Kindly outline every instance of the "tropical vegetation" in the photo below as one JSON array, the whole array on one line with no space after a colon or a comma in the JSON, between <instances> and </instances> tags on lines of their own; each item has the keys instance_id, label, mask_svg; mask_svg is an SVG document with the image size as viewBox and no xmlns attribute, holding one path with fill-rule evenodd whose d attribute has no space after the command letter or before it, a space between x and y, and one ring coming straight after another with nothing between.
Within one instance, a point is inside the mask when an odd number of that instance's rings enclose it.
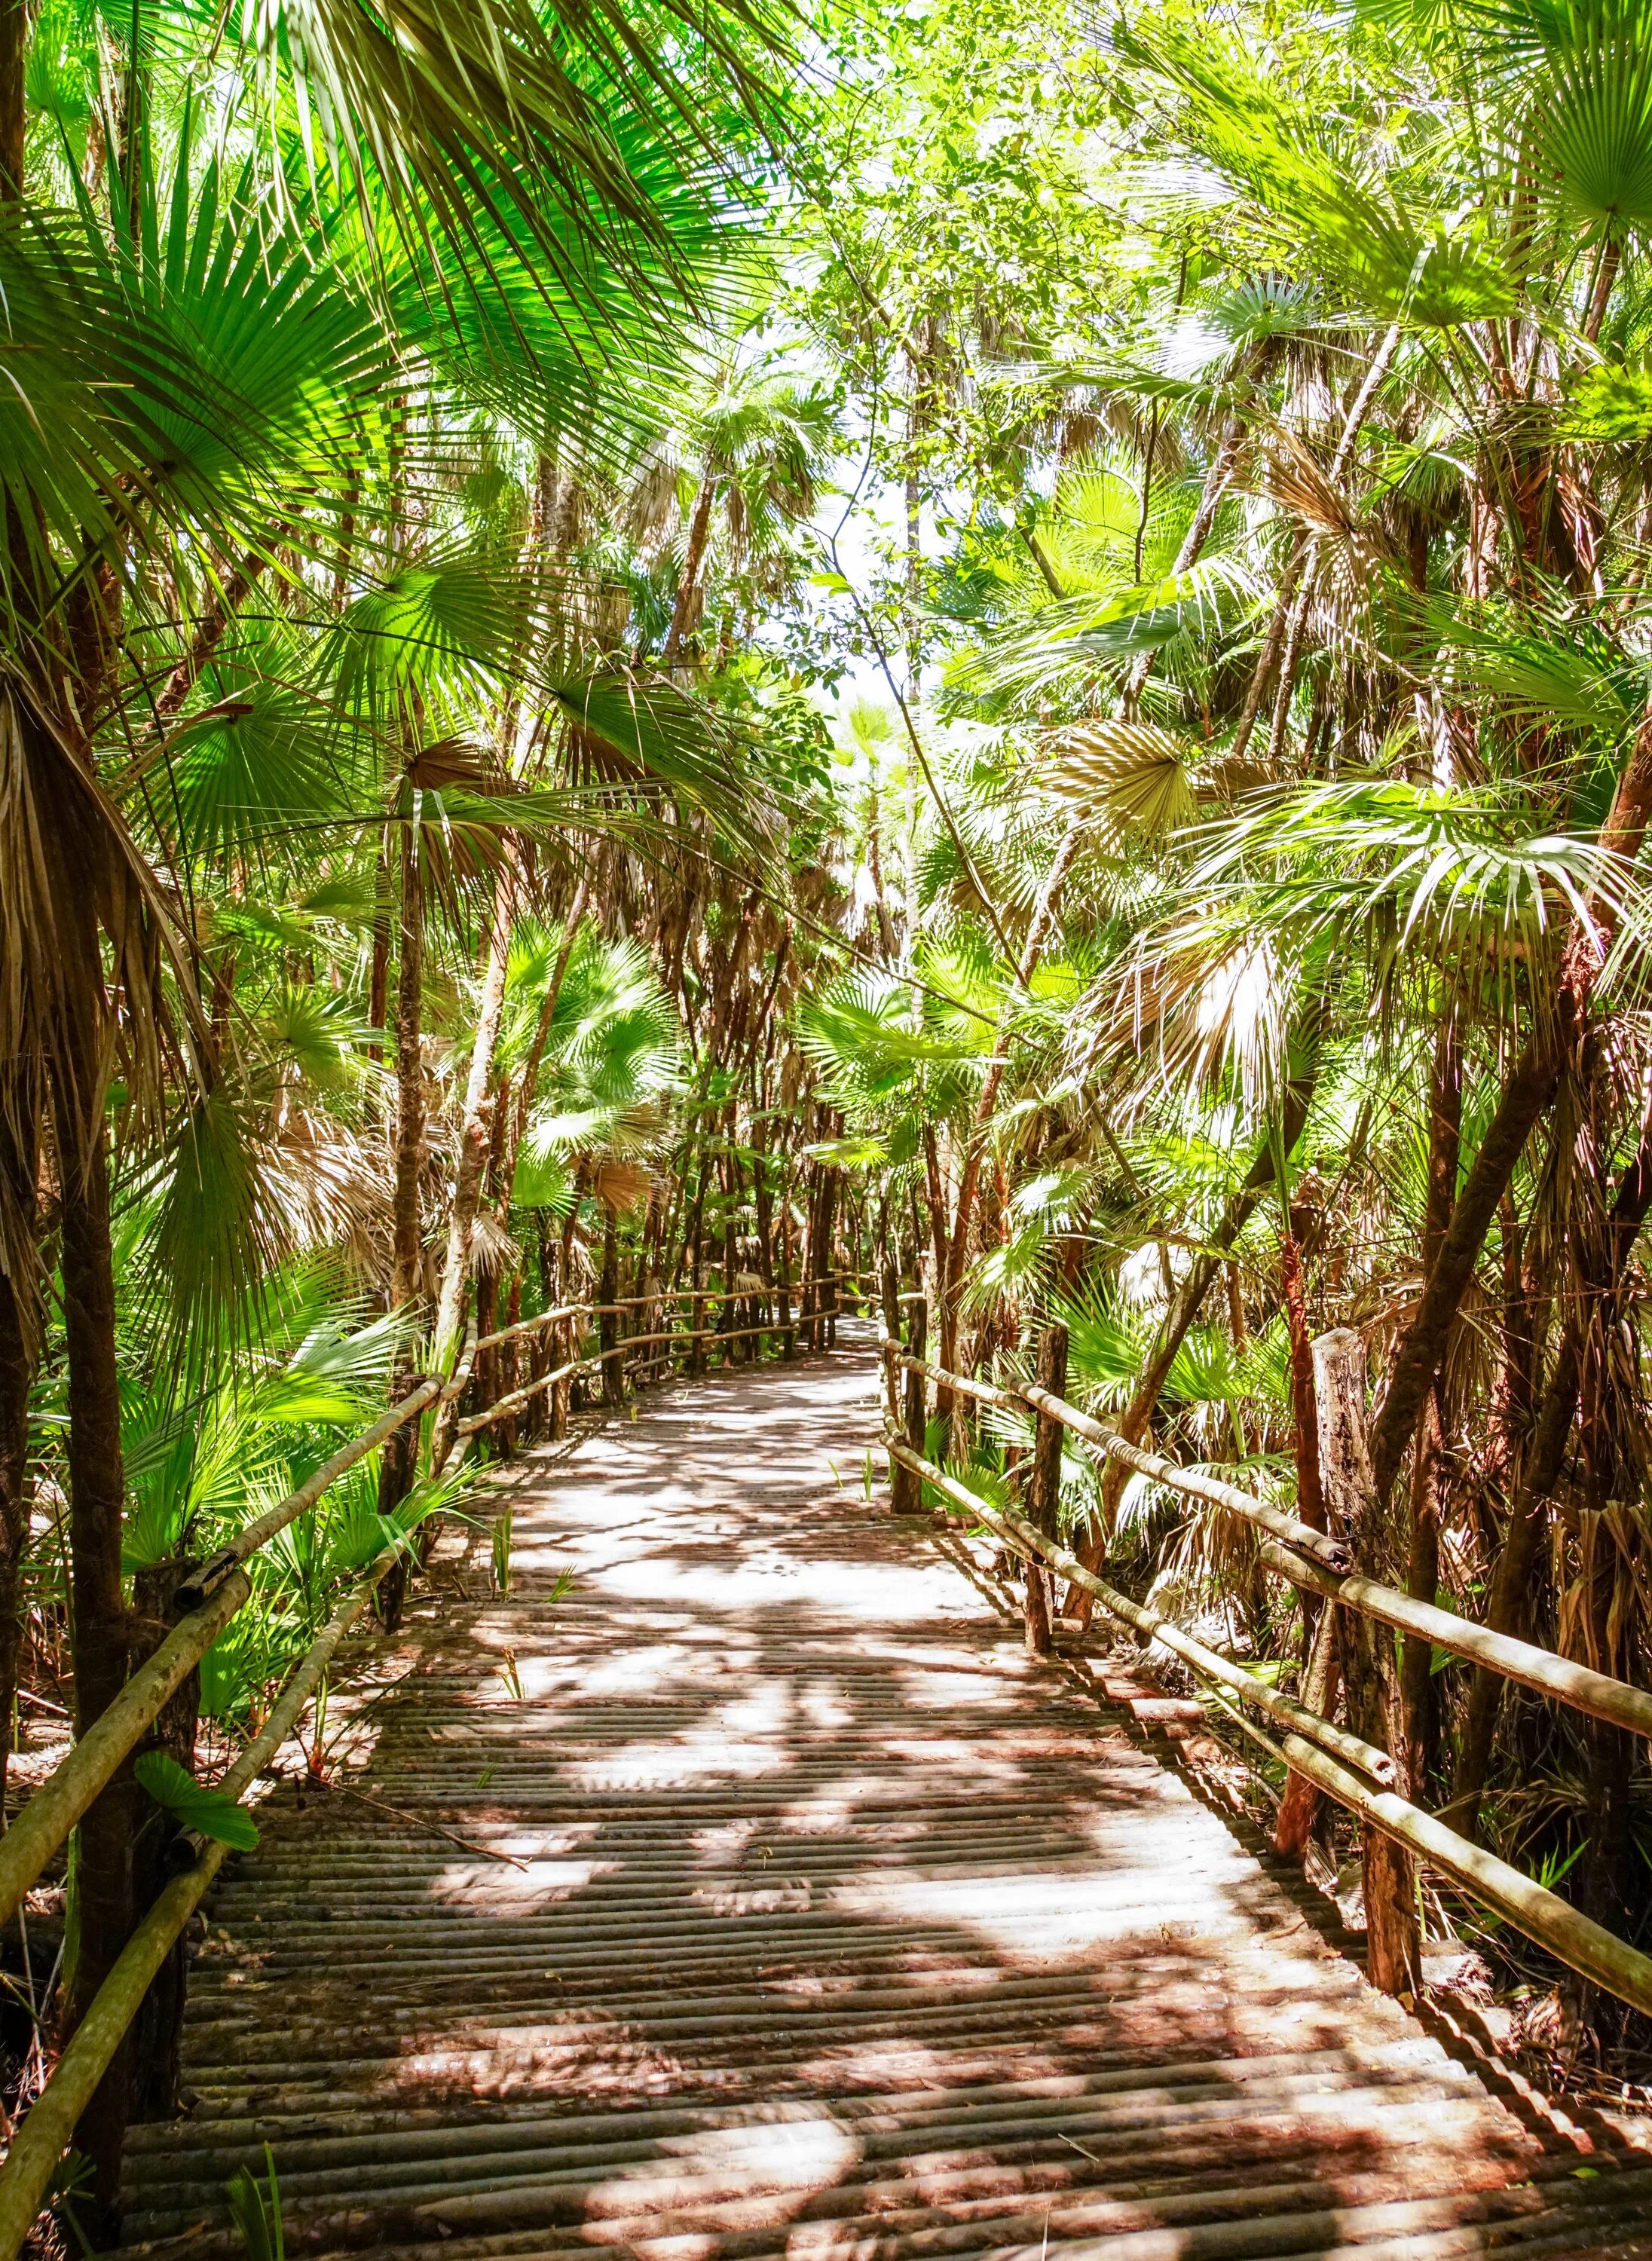
<instances>
[{"instance_id":1,"label":"tropical vegetation","mask_svg":"<svg viewBox=\"0 0 1652 2261\"><path fill-rule=\"evenodd\" d=\"M569 1300L721 1286L815 1310L828 1274L925 1295L931 1353L960 1375L1047 1373L1124 1433L1324 1518L1311 1339L1355 1329L1372 1365L1370 1570L1631 1682L1652 1673L1642 1228L1652 1192L1646 826L1652 811L1652 22L1638 0L1371 0L1339 14L1159 0L1081 23L1043 0L800 14L761 0L274 4L234 13L0 0L0 1695L14 1810L55 1718L83 1733L160 1638L182 1576L463 1342ZM1644 1945L1652 1927L1652 1776L1633 1737L1525 1698L1409 1639L1390 1662L1386 1722L1407 1791ZM449 1454L427 1422L361 1465L257 1561L255 1600L208 1654L178 1762L208 1774L243 1739L347 1577L400 1545L380 1606L392 1623L432 1517L463 1513L477 1452ZM1071 1452L1059 1515L1083 1556L1297 1686L1312 1630L1244 1526ZM83 2015L140 1912L146 1786L125 1769L77 1830L54 2000L32 2000L22 2084ZM1427 1920L1474 1939L1552 2072L1614 2084L1644 2074L1647 2035L1625 2014L1438 1897ZM943 1390L930 1446L988 1499L1014 1485L1031 1432ZM145 2068L119 2065L81 2134L105 2203ZM1352 1909L1335 1816L1299 1815L1298 1848ZM525 1372L508 1346L478 1360L479 1406ZM1293 1792L1263 1766L1244 1791L1264 1815Z\"/></svg>"}]
</instances>

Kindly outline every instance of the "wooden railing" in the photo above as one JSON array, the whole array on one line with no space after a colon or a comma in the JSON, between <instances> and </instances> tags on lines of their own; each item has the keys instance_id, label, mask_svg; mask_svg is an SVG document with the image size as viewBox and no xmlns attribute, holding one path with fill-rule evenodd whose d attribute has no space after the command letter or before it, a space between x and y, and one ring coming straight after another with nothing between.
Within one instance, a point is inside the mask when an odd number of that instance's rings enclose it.
<instances>
[{"instance_id":1,"label":"wooden railing","mask_svg":"<svg viewBox=\"0 0 1652 2261\"><path fill-rule=\"evenodd\" d=\"M478 1353L551 1326L688 1302L695 1323L708 1304L768 1301L768 1290L737 1288L664 1292L556 1308L478 1339L471 1328L450 1376L424 1376L371 1426L341 1447L304 1482L191 1573L177 1592L185 1614L29 1800L0 1840L0 1925L8 1922L50 1861L253 1590L244 1564L319 1501L339 1478L412 1420L456 1403L469 1388ZM32 2229L75 2128L169 1955L226 1857L226 1845L194 1837L195 1860L145 1912L15 2134L0 2173L0 2261L12 2261ZM668 1328L623 1337L605 1350L576 1358L454 1425L449 1444L508 1417L557 1381L626 1360L641 1348L666 1346L664 1366L680 1347L697 1360L702 1345L778 1335L788 1354L799 1333L819 1322L827 1343L841 1274L830 1274L808 1283L831 1294L815 1310L789 1311L738 1329ZM214 1787L237 1802L250 1790L290 1734L345 1635L360 1619L387 1573L405 1556L406 1539L399 1534L363 1573L288 1679L261 1730Z\"/></svg>"},{"instance_id":2,"label":"wooden railing","mask_svg":"<svg viewBox=\"0 0 1652 2261\"><path fill-rule=\"evenodd\" d=\"M1028 1566L1029 1646L1041 1604L1034 1591L1045 1572L1063 1578L1147 1642L1182 1661L1210 1689L1228 1717L1266 1753L1352 1812L1364 1824L1436 1869L1582 1977L1645 2013L1652 2014L1652 1960L1548 1890L1395 1791L1396 1765L1389 1752L1279 1692L1238 1661L1199 1641L1162 1612L1121 1592L1016 1508L989 1503L926 1456L923 1382L1037 1420L1040 1435L1071 1433L1100 1459L1119 1461L1191 1502L1240 1516L1261 1532L1261 1558L1295 1586L1356 1615L1404 1632L1596 1718L1652 1740L1652 1693L1418 1600L1354 1570L1347 1545L1243 1490L1133 1446L1083 1411L1033 1382L993 1385L942 1369L923 1357L921 1306L917 1307L916 1348L883 1338L888 1396L887 1435L897 1509L918 1505L923 1482L994 1533ZM1276 1741L1247 1713L1258 1713L1280 1733Z\"/></svg>"}]
</instances>

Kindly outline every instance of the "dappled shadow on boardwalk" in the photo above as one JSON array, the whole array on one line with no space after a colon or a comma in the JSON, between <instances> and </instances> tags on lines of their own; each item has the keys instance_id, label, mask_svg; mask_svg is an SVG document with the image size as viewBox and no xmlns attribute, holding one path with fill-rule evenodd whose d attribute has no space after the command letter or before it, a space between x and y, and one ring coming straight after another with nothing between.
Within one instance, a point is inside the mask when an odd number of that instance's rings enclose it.
<instances>
[{"instance_id":1,"label":"dappled shadow on boardwalk","mask_svg":"<svg viewBox=\"0 0 1652 2261\"><path fill-rule=\"evenodd\" d=\"M1021 1658L1015 1633L930 1542L861 1501L874 1375L865 1352L713 1380L610 1424L572 1455L528 1467L515 1493L517 1595L427 1612L377 1665L399 1684L363 1718L347 1791L277 1802L262 1848L217 1894L190 2016L190 2118L139 2138L128 2233L205 2252L219 2237L223 2178L274 2145L293 2247L441 2246L459 2254L634 2250L681 2261L771 2254L959 2254L1089 2239L1118 2261L1289 2252L1631 2251L1555 2213L1556 2193L1633 2202L1631 2181L1549 2155L1393 2006L1372 1995L1212 1814L1082 1695Z\"/></svg>"}]
</instances>

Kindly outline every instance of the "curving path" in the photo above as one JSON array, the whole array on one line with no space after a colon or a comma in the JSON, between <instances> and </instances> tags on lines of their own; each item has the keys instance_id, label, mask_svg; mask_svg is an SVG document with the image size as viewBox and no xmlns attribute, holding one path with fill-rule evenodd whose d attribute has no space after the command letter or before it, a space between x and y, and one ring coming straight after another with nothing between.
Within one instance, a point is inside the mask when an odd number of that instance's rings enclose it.
<instances>
[{"instance_id":1,"label":"curving path","mask_svg":"<svg viewBox=\"0 0 1652 2261\"><path fill-rule=\"evenodd\" d=\"M192 1971L186 2119L133 2134L126 2236L180 2254L227 2251L223 2179L275 2147L291 2250L731 2261L774 2255L880 2261L1082 2249L1099 2261L1198 2261L1268 2256L1652 2256L1652 2165L1506 2106L1327 1944L1278 1877L1068 1668L1028 1664L1015 1626L953 1539L894 1521L861 1493L876 1418L874 1360L865 1346L670 1389L575 1444L531 1454L514 1472L515 1594L485 1600L486 1533L438 1554L439 1597L371 1651L334 1792L271 1798L262 1847L219 1887Z\"/></svg>"}]
</instances>

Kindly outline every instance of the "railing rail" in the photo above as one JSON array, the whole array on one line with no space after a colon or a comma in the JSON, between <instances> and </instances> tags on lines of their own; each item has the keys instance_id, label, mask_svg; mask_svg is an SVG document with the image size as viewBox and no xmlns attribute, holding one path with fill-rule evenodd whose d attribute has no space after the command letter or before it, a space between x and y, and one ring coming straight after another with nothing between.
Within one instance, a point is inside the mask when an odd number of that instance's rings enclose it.
<instances>
[{"instance_id":1,"label":"railing rail","mask_svg":"<svg viewBox=\"0 0 1652 2261\"><path fill-rule=\"evenodd\" d=\"M1196 1640L1163 1614L1119 1592L1055 1540L1012 1510L988 1503L917 1451L891 1418L884 1438L890 1458L987 1525L1025 1561L1064 1577L1148 1641L1177 1656L1207 1683L1287 1730L1277 1744L1231 1702L1226 1707L1246 1733L1360 1818L1430 1863L1579 1974L1645 2013L1652 2013L1652 1959L1391 1789L1395 1770L1390 1755L1275 1691L1239 1663ZM1308 1530L1256 1497L1130 1446L1092 1418L1034 1382L989 1385L946 1372L886 1336L881 1341L893 1406L900 1368L1004 1409L1043 1414L1106 1458L1117 1458L1189 1499L1241 1514L1264 1532L1261 1559L1292 1583L1386 1625L1398 1627L1598 1719L1652 1737L1652 1695L1400 1593L1374 1580L1311 1560L1299 1538L1275 1536L1279 1521Z\"/></svg>"},{"instance_id":2,"label":"railing rail","mask_svg":"<svg viewBox=\"0 0 1652 2261\"><path fill-rule=\"evenodd\" d=\"M431 1408L455 1401L468 1386L478 1352L551 1323L664 1303L672 1294L702 1303L758 1298L758 1289L686 1289L620 1299L614 1306L571 1303L478 1339L472 1326L450 1377L425 1376L364 1432L345 1444L298 1487L212 1556L178 1591L195 1604L28 1801L0 1841L0 1924L11 1920L29 1889L212 1642L252 1594L244 1563L321 1498L334 1482L398 1430ZM197 1859L185 1873L171 1880L140 1921L26 2114L19 2121L0 2172L0 2261L12 2261L30 2232L75 2126L141 2006L145 1994L227 1855L226 1845L196 1840ZM250 1789L291 1732L347 1631L358 1620L404 1547L399 1539L382 1552L337 1608L290 1677L262 1729L215 1787L238 1801ZM644 1346L731 1343L766 1335L794 1335L825 1314L816 1310L736 1329L667 1329L630 1337L514 1391L456 1426L455 1439L505 1418L555 1380L625 1357ZM828 1274L811 1284L833 1285L839 1275Z\"/></svg>"}]
</instances>

